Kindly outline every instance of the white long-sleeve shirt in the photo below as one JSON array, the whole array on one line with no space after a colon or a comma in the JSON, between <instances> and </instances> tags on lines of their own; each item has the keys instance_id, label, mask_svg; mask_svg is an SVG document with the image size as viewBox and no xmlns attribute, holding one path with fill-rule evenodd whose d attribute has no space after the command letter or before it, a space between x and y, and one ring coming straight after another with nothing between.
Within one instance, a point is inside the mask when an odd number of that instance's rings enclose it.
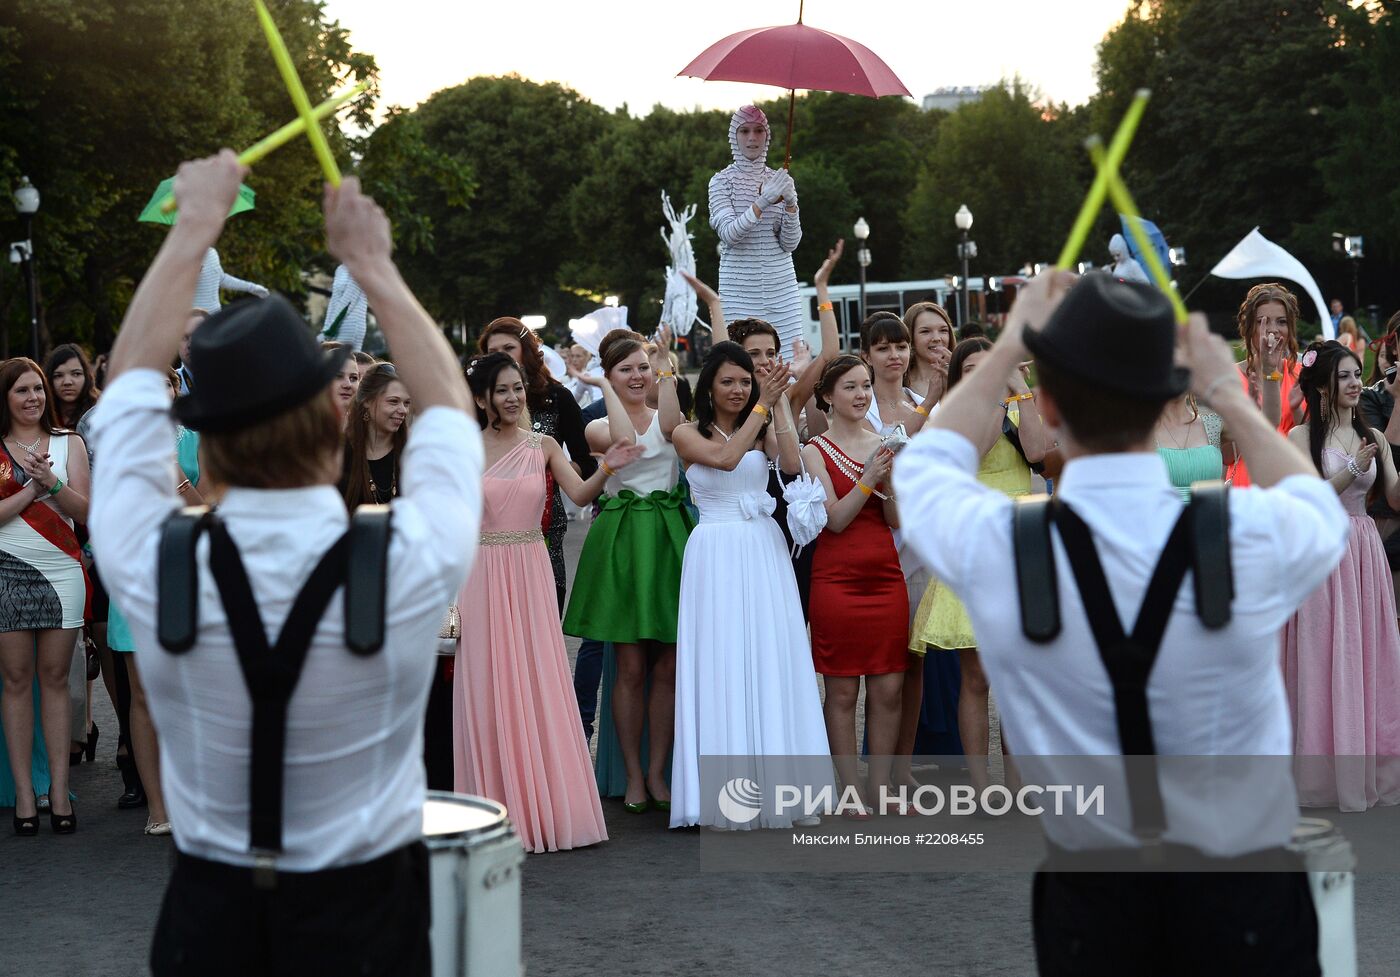
<instances>
[{"instance_id":1,"label":"white long-sleeve shirt","mask_svg":"<svg viewBox=\"0 0 1400 977\"><path fill-rule=\"evenodd\" d=\"M1280 659L1279 632L1299 604L1336 566L1346 545L1350 525L1333 488L1317 477L1292 476L1273 488L1230 491L1230 543L1235 592L1232 621L1220 630L1207 630L1197 618L1191 577L1180 587L1147 692L1155 746L1162 757L1261 757L1242 764L1162 766L1160 781L1169 825L1165 839L1225 857L1288 843L1298 813L1288 759L1292 744ZM1005 730L1028 782L1075 782L1087 765L1057 758L1121 755L1112 687L1102 663L1062 544L1054 537L1062 633L1048 644L1033 644L1024 637L1017 600L1011 498L977 482L978 454L968 439L944 429L923 431L898 455L893 476L904 536L966 605L985 670L997 697ZM1155 565L1184 504L1156 452L1085 456L1069 462L1057 484L1057 494L1089 526L1124 630L1132 629ZM1054 842L1073 850L1135 845L1125 804L1110 805L1104 817L1045 817L1044 829Z\"/></svg>"},{"instance_id":2,"label":"white long-sleeve shirt","mask_svg":"<svg viewBox=\"0 0 1400 977\"><path fill-rule=\"evenodd\" d=\"M480 521L483 456L478 426L460 411L435 406L416 419L403 462L400 493L393 506L385 647L371 657L352 654L344 644L343 590L336 593L321 619L288 709L281 870L308 871L365 862L421 838L425 782L422 753L423 716L442 618L471 568ZM188 854L229 864L249 865L249 794L251 703L208 560L207 538L199 544L199 627L195 647L177 656L159 646L155 632L157 547L164 519L180 506L172 470L174 431L167 388L159 372L142 370L121 375L105 390L92 427L104 463L96 471L89 524L111 596L130 624L153 719L161 732L162 779L178 849ZM296 595L325 551L345 532L349 521L342 498L331 484L282 491L231 487L218 511L241 554L271 643L276 640Z\"/></svg>"},{"instance_id":3,"label":"white long-sleeve shirt","mask_svg":"<svg viewBox=\"0 0 1400 977\"><path fill-rule=\"evenodd\" d=\"M264 286L235 277L224 272L217 250L211 247L207 251L202 264L192 307L211 313L217 312L221 307L220 289L250 293L264 298L269 292Z\"/></svg>"}]
</instances>

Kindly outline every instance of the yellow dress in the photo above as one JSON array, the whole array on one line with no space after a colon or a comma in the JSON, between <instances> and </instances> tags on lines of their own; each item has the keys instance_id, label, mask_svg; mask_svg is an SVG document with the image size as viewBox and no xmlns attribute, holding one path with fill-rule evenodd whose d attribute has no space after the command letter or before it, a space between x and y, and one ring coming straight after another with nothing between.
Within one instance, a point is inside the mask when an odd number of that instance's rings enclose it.
<instances>
[{"instance_id":1,"label":"yellow dress","mask_svg":"<svg viewBox=\"0 0 1400 977\"><path fill-rule=\"evenodd\" d=\"M929 645L944 650L977 647L977 642L972 627L962 603L952 591L934 578L929 584L919 604L911 631L910 649L921 652ZM1029 466L1010 440L1002 435L981 460L976 478L983 484L1000 491L1013 498L1030 494L1032 473Z\"/></svg>"}]
</instances>

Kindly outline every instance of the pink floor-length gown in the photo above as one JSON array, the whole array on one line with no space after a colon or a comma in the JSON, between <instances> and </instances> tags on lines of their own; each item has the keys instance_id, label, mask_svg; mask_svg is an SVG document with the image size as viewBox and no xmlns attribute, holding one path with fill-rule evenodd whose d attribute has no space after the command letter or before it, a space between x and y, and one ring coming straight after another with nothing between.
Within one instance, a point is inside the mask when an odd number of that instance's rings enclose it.
<instances>
[{"instance_id":1,"label":"pink floor-length gown","mask_svg":"<svg viewBox=\"0 0 1400 977\"><path fill-rule=\"evenodd\" d=\"M1284 630L1282 663L1293 725L1295 768L1300 803L1306 807L1337 807L1344 811L1363 811L1372 806L1400 804L1400 641L1391 573L1378 530L1366 511L1366 495L1376 479L1379 459L1363 477L1355 479L1339 496L1352 524L1346 553L1330 577L1302 603ZM1322 453L1326 478L1345 468L1350 457L1329 446Z\"/></svg>"},{"instance_id":2,"label":"pink floor-length gown","mask_svg":"<svg viewBox=\"0 0 1400 977\"><path fill-rule=\"evenodd\" d=\"M608 839L606 828L577 709L559 618L554 578L540 526L545 498L545 458L539 434L531 434L485 472L480 547L470 576L459 597L461 628L454 678L454 769L456 790L503 802L526 850L537 852L577 848Z\"/></svg>"}]
</instances>

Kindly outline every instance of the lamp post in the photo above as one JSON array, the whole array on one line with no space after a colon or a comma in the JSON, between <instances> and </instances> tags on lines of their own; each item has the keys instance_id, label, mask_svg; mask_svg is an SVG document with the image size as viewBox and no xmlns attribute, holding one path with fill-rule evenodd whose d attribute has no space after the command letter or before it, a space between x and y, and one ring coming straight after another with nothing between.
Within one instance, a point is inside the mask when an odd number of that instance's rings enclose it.
<instances>
[{"instance_id":1,"label":"lamp post","mask_svg":"<svg viewBox=\"0 0 1400 977\"><path fill-rule=\"evenodd\" d=\"M30 318L30 357L37 361L39 354L39 338L37 310L37 296L32 239L32 229L33 217L40 205L40 192L30 183L28 176L23 176L19 187L13 192L13 199L16 210L25 221L25 240L11 245L11 260L23 262L26 281Z\"/></svg>"},{"instance_id":2,"label":"lamp post","mask_svg":"<svg viewBox=\"0 0 1400 977\"><path fill-rule=\"evenodd\" d=\"M1364 240L1362 236L1348 235L1333 232L1333 250L1343 254L1351 265L1353 282L1353 309L1355 313L1360 313L1359 288L1359 262L1364 256Z\"/></svg>"},{"instance_id":3,"label":"lamp post","mask_svg":"<svg viewBox=\"0 0 1400 977\"><path fill-rule=\"evenodd\" d=\"M858 244L857 258L860 270L859 275L859 299L858 304L860 323L864 322L866 315L866 282L867 268L871 261L871 253L865 245L870 233L870 227L863 216L858 219L853 228L853 232Z\"/></svg>"},{"instance_id":4,"label":"lamp post","mask_svg":"<svg viewBox=\"0 0 1400 977\"><path fill-rule=\"evenodd\" d=\"M964 203L955 214L955 223L962 235L957 252L962 264L962 283L960 293L960 326L966 323L969 317L969 296L968 292L969 260L977 255L976 244L969 239L969 232L974 220L972 213Z\"/></svg>"}]
</instances>

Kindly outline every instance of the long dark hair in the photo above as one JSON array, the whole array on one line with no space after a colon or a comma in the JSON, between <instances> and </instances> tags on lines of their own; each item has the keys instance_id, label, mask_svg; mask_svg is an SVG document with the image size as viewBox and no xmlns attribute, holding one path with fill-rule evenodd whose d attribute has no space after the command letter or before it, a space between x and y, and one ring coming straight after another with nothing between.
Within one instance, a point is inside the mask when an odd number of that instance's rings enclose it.
<instances>
[{"instance_id":1,"label":"long dark hair","mask_svg":"<svg viewBox=\"0 0 1400 977\"><path fill-rule=\"evenodd\" d=\"M550 387L556 383L544 361L538 337L519 318L506 316L495 319L484 328L478 339L478 352L483 355L488 354L487 344L490 336L501 333L513 336L520 342L522 353L521 358L522 376L525 383L527 404L532 411L539 411L548 406Z\"/></svg>"},{"instance_id":2,"label":"long dark hair","mask_svg":"<svg viewBox=\"0 0 1400 977\"><path fill-rule=\"evenodd\" d=\"M1386 323L1385 330L1381 337L1373 341L1371 345L1377 354L1374 359L1371 373L1367 380L1367 384L1374 384L1382 380L1384 371L1382 367L1380 354L1382 347L1386 353L1391 365L1400 365L1400 355L1397 355L1397 348L1400 344L1397 340L1397 330L1400 330L1400 311L1396 311Z\"/></svg>"},{"instance_id":3,"label":"long dark hair","mask_svg":"<svg viewBox=\"0 0 1400 977\"><path fill-rule=\"evenodd\" d=\"M39 424L43 432L51 434L59 425L55 408L55 398L47 376L33 360L26 357L13 357L0 364L0 435L8 436L11 430L12 420L9 405L9 394L20 377L27 372L35 372L39 376L45 392L46 403L44 412L40 415Z\"/></svg>"},{"instance_id":4,"label":"long dark hair","mask_svg":"<svg viewBox=\"0 0 1400 977\"><path fill-rule=\"evenodd\" d=\"M504 352L498 352L474 358L466 368L466 380L474 398L480 398L486 402L488 408L477 410L477 416L480 426L484 429L489 423L493 430L500 430L500 416L490 417L489 407L493 390L497 383L500 373L508 369L514 370L521 375L522 381L526 380L524 372L514 359Z\"/></svg>"},{"instance_id":5,"label":"long dark hair","mask_svg":"<svg viewBox=\"0 0 1400 977\"><path fill-rule=\"evenodd\" d=\"M74 428L83 415L94 406L100 394L96 386L92 367L81 347L71 343L56 346L46 359L44 373L52 389L54 373L70 360L77 359L83 371L84 383L77 398L69 408L59 404L55 398L54 412L65 426Z\"/></svg>"},{"instance_id":6,"label":"long dark hair","mask_svg":"<svg viewBox=\"0 0 1400 977\"><path fill-rule=\"evenodd\" d=\"M974 354L987 351L993 349L993 343L984 336L975 336L959 341L953 350L949 365L948 382L948 390L960 381L967 359Z\"/></svg>"},{"instance_id":7,"label":"long dark hair","mask_svg":"<svg viewBox=\"0 0 1400 977\"><path fill-rule=\"evenodd\" d=\"M712 387L719 370L724 364L733 364L745 370L753 381L749 398L744 408L740 412L740 420L747 420L747 414L759 400L759 389L752 358L736 341L724 341L714 345L707 355L696 383L694 406L697 429L706 439L710 436L715 415ZM764 420L765 431L769 419Z\"/></svg>"},{"instance_id":8,"label":"long dark hair","mask_svg":"<svg viewBox=\"0 0 1400 977\"><path fill-rule=\"evenodd\" d=\"M1344 357L1351 359L1359 369L1362 365L1356 354L1334 340L1312 342L1304 352L1298 377L1307 409L1310 454L1318 472L1323 474L1322 451L1328 436L1337 426L1337 370ZM1362 421L1358 410L1352 410L1352 428L1364 442L1377 443L1373 433ZM1324 394L1327 399L1325 408L1322 399Z\"/></svg>"},{"instance_id":9,"label":"long dark hair","mask_svg":"<svg viewBox=\"0 0 1400 977\"><path fill-rule=\"evenodd\" d=\"M400 380L391 364L377 364L363 376L351 406L345 432L347 455L348 456L344 495L347 507L353 510L358 505L377 502L371 491L368 452L368 438L370 423L370 404L382 396L390 383ZM394 459L394 484L398 483L403 452L408 436L408 418L393 435L391 452Z\"/></svg>"}]
</instances>

